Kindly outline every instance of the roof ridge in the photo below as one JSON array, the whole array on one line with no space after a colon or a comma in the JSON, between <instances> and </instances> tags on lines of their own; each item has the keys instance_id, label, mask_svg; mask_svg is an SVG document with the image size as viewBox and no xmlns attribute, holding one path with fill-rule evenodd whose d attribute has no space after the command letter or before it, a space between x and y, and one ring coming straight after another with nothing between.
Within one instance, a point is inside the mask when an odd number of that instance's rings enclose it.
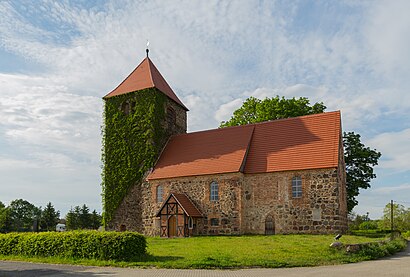
<instances>
[{"instance_id":1,"label":"roof ridge","mask_svg":"<svg viewBox=\"0 0 410 277\"><path fill-rule=\"evenodd\" d=\"M335 114L339 113L340 115L340 110L335 110L337 111L332 111L314 114L300 116L294 117L284 118L271 120L253 123L242 125L231 126L220 128L220 127L212 129L202 130L186 133L173 135L172 137L181 136L186 136L186 135L202 133L209 132L219 131L236 128L243 128L258 125L265 124L269 124L275 122L290 120L300 119L301 118L314 117L327 115L331 114Z\"/></svg>"},{"instance_id":2,"label":"roof ridge","mask_svg":"<svg viewBox=\"0 0 410 277\"><path fill-rule=\"evenodd\" d=\"M151 67L153 64L151 60L150 61L149 57L144 58L147 59L148 65L149 75L151 82L154 87L156 87L156 84L155 84L153 79Z\"/></svg>"}]
</instances>

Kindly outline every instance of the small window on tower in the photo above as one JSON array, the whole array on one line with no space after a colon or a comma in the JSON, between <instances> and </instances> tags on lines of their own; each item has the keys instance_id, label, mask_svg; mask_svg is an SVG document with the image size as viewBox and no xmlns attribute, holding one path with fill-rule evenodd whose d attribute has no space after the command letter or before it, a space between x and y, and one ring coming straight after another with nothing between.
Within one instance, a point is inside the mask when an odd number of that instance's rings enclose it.
<instances>
[{"instance_id":1,"label":"small window on tower","mask_svg":"<svg viewBox=\"0 0 410 277\"><path fill-rule=\"evenodd\" d=\"M130 106L129 102L125 101L124 101L121 106L121 110L127 115L129 114L131 109Z\"/></svg>"},{"instance_id":2,"label":"small window on tower","mask_svg":"<svg viewBox=\"0 0 410 277\"><path fill-rule=\"evenodd\" d=\"M176 122L176 113L174 109L170 107L168 107L167 110L167 116L166 114L167 122L168 126L174 126Z\"/></svg>"}]
</instances>

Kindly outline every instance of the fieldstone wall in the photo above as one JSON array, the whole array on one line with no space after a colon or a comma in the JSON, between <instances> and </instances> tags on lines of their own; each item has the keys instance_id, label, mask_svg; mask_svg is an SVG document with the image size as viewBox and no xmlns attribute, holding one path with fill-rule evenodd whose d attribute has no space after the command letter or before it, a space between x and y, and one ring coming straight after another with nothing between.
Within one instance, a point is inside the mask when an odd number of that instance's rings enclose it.
<instances>
[{"instance_id":1,"label":"fieldstone wall","mask_svg":"<svg viewBox=\"0 0 410 277\"><path fill-rule=\"evenodd\" d=\"M178 193L185 193L193 203L202 213L204 218L196 220L195 234L200 235L241 234L241 189L243 177L243 173L232 173L230 174L224 174L201 176L177 178L172 179L156 180L146 183L143 191L142 202L143 209L142 214L144 225L144 234L154 236L159 235L159 230L155 215L159 210L169 194L173 192ZM219 201L210 201L210 185L213 181L217 182L219 186ZM163 201L157 202L157 186L162 186L164 190L164 194ZM211 218L218 219L218 226L211 226Z\"/></svg>"},{"instance_id":2,"label":"fieldstone wall","mask_svg":"<svg viewBox=\"0 0 410 277\"><path fill-rule=\"evenodd\" d=\"M243 212L242 216L243 228L242 233L257 234L265 234L265 221L269 218L273 219L274 223L274 233L288 234L293 233L325 234L345 231L347 227L346 222L346 216L343 212L344 207L341 203L340 187L337 169L321 169L317 170L310 170L294 171L248 175L245 176L243 186ZM302 177L302 197L298 198L292 198L292 178L296 176Z\"/></svg>"},{"instance_id":3,"label":"fieldstone wall","mask_svg":"<svg viewBox=\"0 0 410 277\"><path fill-rule=\"evenodd\" d=\"M124 231L134 231L142 233L144 228L142 219L141 206L141 193L142 189L141 185L137 184L131 187L129 192L123 200L120 205L116 211L112 221L107 225L107 230Z\"/></svg>"},{"instance_id":4,"label":"fieldstone wall","mask_svg":"<svg viewBox=\"0 0 410 277\"><path fill-rule=\"evenodd\" d=\"M172 100L167 100L165 106L165 111L166 113L171 109L175 111L175 122L172 124L168 124L170 123L166 120L168 115L166 115L166 119L164 122L163 126L167 131L167 135L168 135L167 139L172 135L186 133L187 129L187 114L186 110Z\"/></svg>"}]
</instances>

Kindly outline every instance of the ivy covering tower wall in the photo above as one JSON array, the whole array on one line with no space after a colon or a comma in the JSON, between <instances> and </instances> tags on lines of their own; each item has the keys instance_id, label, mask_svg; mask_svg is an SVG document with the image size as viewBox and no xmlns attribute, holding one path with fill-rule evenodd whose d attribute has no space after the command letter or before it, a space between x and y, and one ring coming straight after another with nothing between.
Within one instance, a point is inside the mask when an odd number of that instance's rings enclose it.
<instances>
[{"instance_id":1,"label":"ivy covering tower wall","mask_svg":"<svg viewBox=\"0 0 410 277\"><path fill-rule=\"evenodd\" d=\"M141 183L142 179L147 171L152 168L166 141L168 135L163 125L165 117L165 105L167 98L165 95L154 88L150 88L139 91L113 97L106 99L104 105L104 122L102 128L102 177L103 219L105 227L113 218L114 213L129 190L133 185Z\"/></svg>"}]
</instances>

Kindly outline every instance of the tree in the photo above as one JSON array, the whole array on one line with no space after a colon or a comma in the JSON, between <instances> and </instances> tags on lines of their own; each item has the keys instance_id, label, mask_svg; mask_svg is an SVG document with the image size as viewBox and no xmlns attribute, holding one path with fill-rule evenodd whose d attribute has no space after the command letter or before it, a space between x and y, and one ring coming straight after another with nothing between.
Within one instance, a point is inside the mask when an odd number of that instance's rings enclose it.
<instances>
[{"instance_id":1,"label":"tree","mask_svg":"<svg viewBox=\"0 0 410 277\"><path fill-rule=\"evenodd\" d=\"M83 206L75 206L74 209L70 209L66 216L66 223L67 229L71 230L84 229L97 229L100 227L101 223L101 215L98 214L95 210L91 213L90 214L89 209L84 203Z\"/></svg>"},{"instance_id":2,"label":"tree","mask_svg":"<svg viewBox=\"0 0 410 277\"><path fill-rule=\"evenodd\" d=\"M90 225L91 229L98 229L101 225L102 219L101 215L100 215L95 211L97 210L93 210L93 212L91 214L91 220Z\"/></svg>"},{"instance_id":3,"label":"tree","mask_svg":"<svg viewBox=\"0 0 410 277\"><path fill-rule=\"evenodd\" d=\"M410 208L406 209L403 205L395 203L393 205L393 226L395 230L406 231L410 230ZM382 218L379 223L379 228L389 230L391 227L391 205L389 202L385 207L383 211L383 214Z\"/></svg>"},{"instance_id":4,"label":"tree","mask_svg":"<svg viewBox=\"0 0 410 277\"><path fill-rule=\"evenodd\" d=\"M351 211L358 203L355 198L359 195L359 189L365 189L369 188L371 179L376 178L376 176L373 171L373 166L377 165L378 161L381 156L381 153L366 147L360 140L360 135L353 132L344 132L343 136L344 154L346 166L347 199L348 211Z\"/></svg>"},{"instance_id":5,"label":"tree","mask_svg":"<svg viewBox=\"0 0 410 277\"><path fill-rule=\"evenodd\" d=\"M81 228L79 216L80 216L80 208L79 206L75 206L73 210L72 207L68 213L67 212L66 219L66 226L68 230L76 230Z\"/></svg>"},{"instance_id":6,"label":"tree","mask_svg":"<svg viewBox=\"0 0 410 277\"><path fill-rule=\"evenodd\" d=\"M224 127L242 125L278 119L307 115L321 113L325 111L326 107L321 101L310 106L310 102L306 97L286 99L277 96L272 98L266 98L262 100L252 97L246 99L241 107L234 111L233 115L230 120L221 123L220 127ZM349 213L358 203L356 198L359 194L359 190L369 188L371 179L377 177L373 172L373 166L377 165L380 157L382 153L373 150L361 143L360 139L360 135L353 132L344 132L343 137L344 152L346 167L346 176L347 204Z\"/></svg>"},{"instance_id":7,"label":"tree","mask_svg":"<svg viewBox=\"0 0 410 277\"><path fill-rule=\"evenodd\" d=\"M32 230L34 220L40 219L41 213L41 209L35 206L29 202L25 200L21 199L16 199L18 200L13 200L10 204L8 208L10 210L11 228L12 231L28 231Z\"/></svg>"},{"instance_id":8,"label":"tree","mask_svg":"<svg viewBox=\"0 0 410 277\"><path fill-rule=\"evenodd\" d=\"M10 209L7 207L0 201L0 232L3 233L10 232L12 228L12 225L10 213Z\"/></svg>"},{"instance_id":9,"label":"tree","mask_svg":"<svg viewBox=\"0 0 410 277\"><path fill-rule=\"evenodd\" d=\"M51 203L50 201L43 210L41 215L40 224L42 230L47 231L54 231L58 222L59 222L60 212L55 210L55 209Z\"/></svg>"},{"instance_id":10,"label":"tree","mask_svg":"<svg viewBox=\"0 0 410 277\"><path fill-rule=\"evenodd\" d=\"M91 218L91 214L89 213L89 209L84 203L83 205L80 209L79 220L81 230L82 229L88 229L90 228Z\"/></svg>"},{"instance_id":11,"label":"tree","mask_svg":"<svg viewBox=\"0 0 410 277\"><path fill-rule=\"evenodd\" d=\"M221 123L220 127L225 127L242 125L278 119L314 114L321 113L327 108L320 102L310 106L310 101L304 97L287 99L277 96L272 98L266 98L262 100L252 97L246 99L241 107L234 111L233 115L230 120Z\"/></svg>"}]
</instances>

